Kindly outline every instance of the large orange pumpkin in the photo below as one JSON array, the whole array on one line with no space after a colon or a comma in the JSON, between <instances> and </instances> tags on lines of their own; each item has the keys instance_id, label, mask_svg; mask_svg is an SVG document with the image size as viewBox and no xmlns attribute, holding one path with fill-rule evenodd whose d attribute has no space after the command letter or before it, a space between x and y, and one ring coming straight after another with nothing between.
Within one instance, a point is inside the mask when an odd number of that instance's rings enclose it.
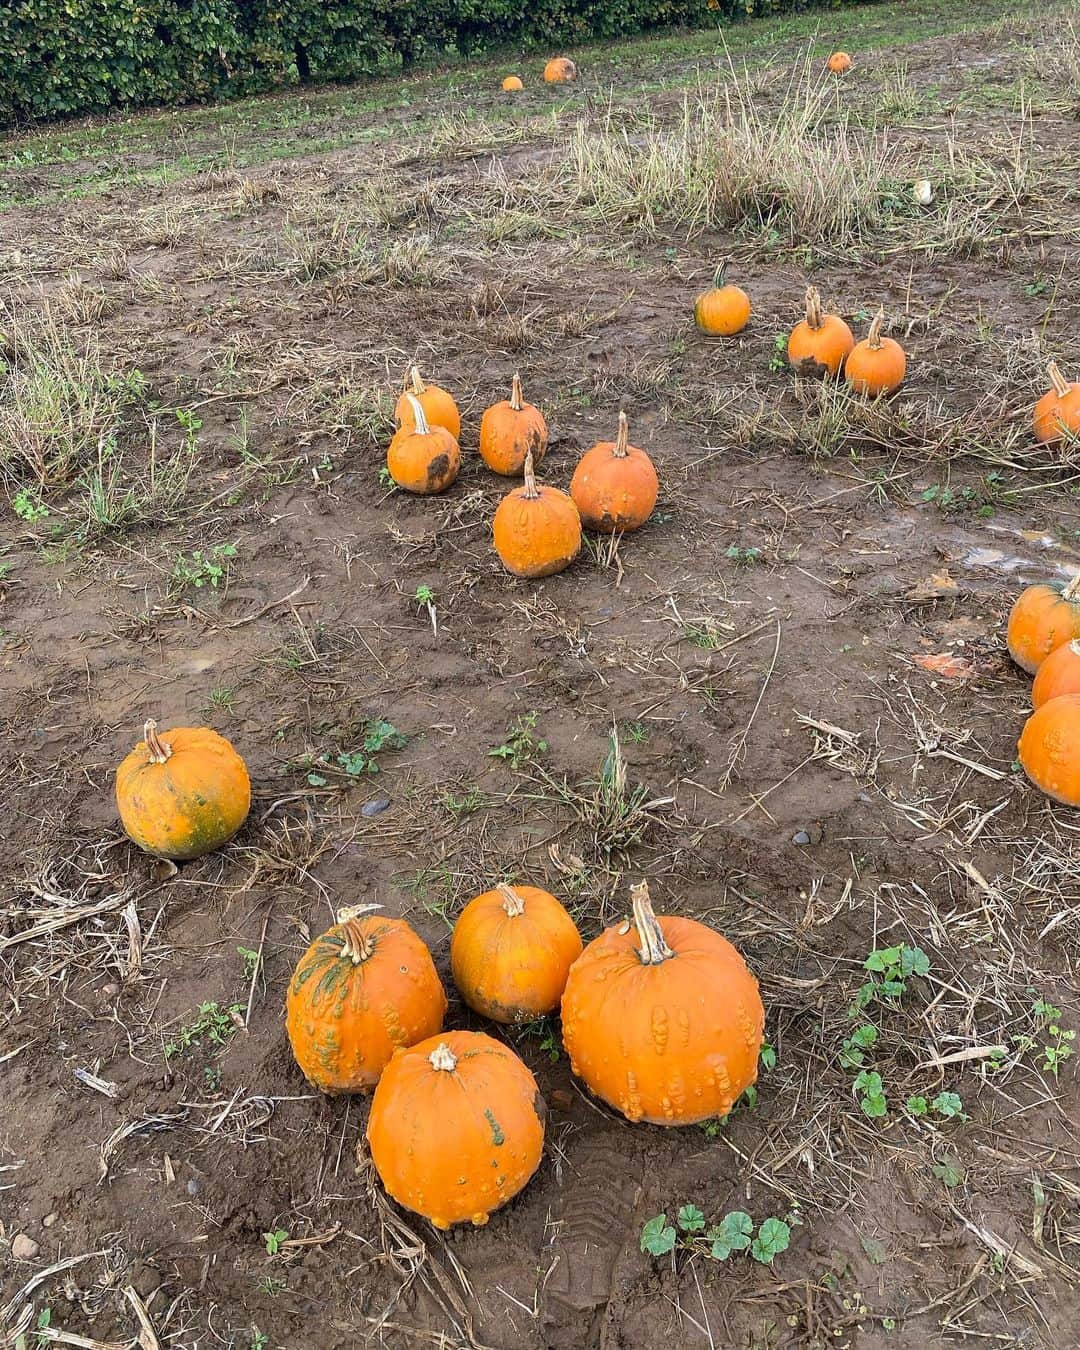
<instances>
[{"instance_id":1,"label":"large orange pumpkin","mask_svg":"<svg viewBox=\"0 0 1080 1350\"><path fill-rule=\"evenodd\" d=\"M456 921L451 942L450 955L453 978L466 1004L478 1013L500 1023L530 1022L558 1008L570 967L582 951L582 941L573 920L556 897L538 887L501 885L470 900Z\"/></svg>"},{"instance_id":2,"label":"large orange pumpkin","mask_svg":"<svg viewBox=\"0 0 1080 1350\"><path fill-rule=\"evenodd\" d=\"M1080 693L1080 640L1072 639L1054 649L1040 665L1035 675L1031 695L1033 708L1039 708L1042 704L1062 695Z\"/></svg>"},{"instance_id":3,"label":"large orange pumpkin","mask_svg":"<svg viewBox=\"0 0 1080 1350\"><path fill-rule=\"evenodd\" d=\"M807 288L805 318L792 331L788 340L787 352L789 363L801 376L837 376L854 345L854 337L848 324L837 315L823 312L820 294L815 286Z\"/></svg>"},{"instance_id":4,"label":"large orange pumpkin","mask_svg":"<svg viewBox=\"0 0 1080 1350\"><path fill-rule=\"evenodd\" d=\"M536 483L532 455L526 456L523 485L507 494L497 507L493 521L493 543L505 567L516 575L529 578L541 578L562 571L574 560L581 548L581 524L577 507L568 495L553 487Z\"/></svg>"},{"instance_id":5,"label":"large orange pumpkin","mask_svg":"<svg viewBox=\"0 0 1080 1350\"><path fill-rule=\"evenodd\" d=\"M1026 588L1017 598L1010 613L1007 630L1008 652L1020 667L1033 675L1053 650L1075 638L1080 638L1080 572L1067 584L1056 582L1034 584Z\"/></svg>"},{"instance_id":6,"label":"large orange pumpkin","mask_svg":"<svg viewBox=\"0 0 1080 1350\"><path fill-rule=\"evenodd\" d=\"M424 383L418 366L414 365L409 370L405 389L399 397L395 409L395 421L400 428L415 424L414 411L409 398L410 394L420 403L429 424L445 427L456 441L460 441L461 425L460 413L452 395L438 385Z\"/></svg>"},{"instance_id":7,"label":"large orange pumpkin","mask_svg":"<svg viewBox=\"0 0 1080 1350\"><path fill-rule=\"evenodd\" d=\"M731 336L741 331L748 322L752 309L750 298L741 287L726 282L726 267L722 264L718 269L712 287L697 297L694 308L695 321L699 329L708 335Z\"/></svg>"},{"instance_id":8,"label":"large orange pumpkin","mask_svg":"<svg viewBox=\"0 0 1080 1350\"><path fill-rule=\"evenodd\" d=\"M1057 697L1043 704L1031 714L1024 726L1018 745L1018 758L1029 779L1044 793L1060 803L1074 807L1080 806L1080 694L1072 693Z\"/></svg>"},{"instance_id":9,"label":"large orange pumpkin","mask_svg":"<svg viewBox=\"0 0 1080 1350\"><path fill-rule=\"evenodd\" d=\"M532 1072L510 1048L482 1033L458 1031L431 1038L395 1055L375 1089L366 1132L373 1162L387 1192L400 1204L424 1216L441 1230L464 1221L483 1226L492 1212L512 1199L533 1176L542 1158L546 1109Z\"/></svg>"},{"instance_id":10,"label":"large orange pumpkin","mask_svg":"<svg viewBox=\"0 0 1080 1350\"><path fill-rule=\"evenodd\" d=\"M387 469L396 485L410 492L423 495L435 494L447 490L456 480L460 466L460 451L457 441L449 430L436 423L429 424L423 406L413 394L405 397L412 406L411 414L392 438L387 453Z\"/></svg>"},{"instance_id":11,"label":"large orange pumpkin","mask_svg":"<svg viewBox=\"0 0 1080 1350\"><path fill-rule=\"evenodd\" d=\"M287 992L286 1028L295 1059L309 1082L329 1095L366 1091L375 1085L394 1052L436 1034L441 1029L448 1002L427 946L404 920L368 914L341 920L313 942L297 964Z\"/></svg>"},{"instance_id":12,"label":"large orange pumpkin","mask_svg":"<svg viewBox=\"0 0 1080 1350\"><path fill-rule=\"evenodd\" d=\"M583 455L571 479L570 494L586 527L605 533L636 530L649 518L656 504L659 486L654 465L646 452L629 444L626 413L619 411L617 441L597 443Z\"/></svg>"},{"instance_id":13,"label":"large orange pumpkin","mask_svg":"<svg viewBox=\"0 0 1080 1350\"><path fill-rule=\"evenodd\" d=\"M1033 428L1036 438L1042 443L1056 443L1068 435L1080 437L1080 382L1069 383L1064 378L1060 369L1055 362L1050 362L1046 370L1053 387L1037 401L1033 414Z\"/></svg>"},{"instance_id":14,"label":"large orange pumpkin","mask_svg":"<svg viewBox=\"0 0 1080 1350\"><path fill-rule=\"evenodd\" d=\"M906 356L900 344L890 337L883 336L884 310L880 308L871 324L867 338L855 345L847 356L844 371L847 381L856 392L872 396L876 396L894 392L902 383L906 373Z\"/></svg>"},{"instance_id":15,"label":"large orange pumpkin","mask_svg":"<svg viewBox=\"0 0 1080 1350\"><path fill-rule=\"evenodd\" d=\"M632 889L634 922L612 926L591 943L571 969L562 1002L563 1038L573 1069L597 1095L632 1120L664 1125L684 1125L728 1113L742 1092L756 1081L764 1024L764 1013L756 981L735 947L712 929L692 919L654 914L645 882Z\"/></svg>"},{"instance_id":16,"label":"large orange pumpkin","mask_svg":"<svg viewBox=\"0 0 1080 1350\"><path fill-rule=\"evenodd\" d=\"M244 761L228 741L210 728L177 727L159 734L153 719L144 724L144 737L117 768L116 801L123 827L134 843L151 854L175 860L195 859L223 845L240 829L250 811L250 781Z\"/></svg>"},{"instance_id":17,"label":"large orange pumpkin","mask_svg":"<svg viewBox=\"0 0 1080 1350\"><path fill-rule=\"evenodd\" d=\"M548 61L544 70L544 78L547 83L562 83L575 81L577 77L577 69L575 64L571 59L563 57L555 57Z\"/></svg>"},{"instance_id":18,"label":"large orange pumpkin","mask_svg":"<svg viewBox=\"0 0 1080 1350\"><path fill-rule=\"evenodd\" d=\"M481 422L479 440L479 452L486 465L495 472L509 476L522 474L527 454L532 453L534 465L539 465L547 449L548 431L544 417L538 408L524 401L520 375L515 373L512 383L511 398L492 405L484 412Z\"/></svg>"}]
</instances>

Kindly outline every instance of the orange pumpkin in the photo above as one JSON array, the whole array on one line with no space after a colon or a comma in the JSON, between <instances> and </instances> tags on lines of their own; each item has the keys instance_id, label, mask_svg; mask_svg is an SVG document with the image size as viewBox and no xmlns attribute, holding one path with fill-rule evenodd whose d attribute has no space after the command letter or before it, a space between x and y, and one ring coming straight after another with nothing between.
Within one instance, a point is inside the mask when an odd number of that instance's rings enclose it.
<instances>
[{"instance_id":1,"label":"orange pumpkin","mask_svg":"<svg viewBox=\"0 0 1080 1350\"><path fill-rule=\"evenodd\" d=\"M537 887L501 885L470 900L455 923L450 950L452 976L468 1007L500 1024L530 1022L558 1008L570 966L582 952L582 941L573 920L556 897Z\"/></svg>"},{"instance_id":2,"label":"orange pumpkin","mask_svg":"<svg viewBox=\"0 0 1080 1350\"><path fill-rule=\"evenodd\" d=\"M575 63L567 57L556 57L548 61L544 70L544 80L548 83L563 83L576 81L577 76L577 69Z\"/></svg>"},{"instance_id":3,"label":"orange pumpkin","mask_svg":"<svg viewBox=\"0 0 1080 1350\"><path fill-rule=\"evenodd\" d=\"M524 1188L539 1166L542 1156L546 1109L531 1071L509 1047L480 1032L456 1031L433 1037L395 1055L385 1070L374 1093L366 1130L373 1163L388 1193L403 1206L428 1218L439 1230L467 1220L479 1226Z\"/></svg>"},{"instance_id":4,"label":"orange pumpkin","mask_svg":"<svg viewBox=\"0 0 1080 1350\"><path fill-rule=\"evenodd\" d=\"M806 294L806 317L794 328L789 336L787 350L789 363L801 376L837 376L854 345L854 337L848 324L837 315L823 312L820 294L816 287L808 286Z\"/></svg>"},{"instance_id":5,"label":"orange pumpkin","mask_svg":"<svg viewBox=\"0 0 1080 1350\"><path fill-rule=\"evenodd\" d=\"M1053 650L1075 638L1080 638L1080 572L1067 584L1053 582L1036 584L1028 587L1018 596L1010 613L1007 630L1007 647L1014 661L1028 673L1034 674Z\"/></svg>"},{"instance_id":6,"label":"orange pumpkin","mask_svg":"<svg viewBox=\"0 0 1080 1350\"><path fill-rule=\"evenodd\" d=\"M746 326L752 310L751 302L746 292L738 286L726 283L726 266L721 266L717 271L713 286L696 299L694 309L695 322L701 331L710 335L729 336L738 333Z\"/></svg>"},{"instance_id":7,"label":"orange pumpkin","mask_svg":"<svg viewBox=\"0 0 1080 1350\"><path fill-rule=\"evenodd\" d=\"M1063 804L1074 807L1080 806L1080 694L1070 693L1049 700L1034 711L1026 722L1018 744L1018 758L1029 779L1046 795Z\"/></svg>"},{"instance_id":8,"label":"orange pumpkin","mask_svg":"<svg viewBox=\"0 0 1080 1350\"><path fill-rule=\"evenodd\" d=\"M629 444L626 413L620 411L616 442L598 442L581 457L571 481L570 493L585 526L604 533L636 530L647 520L655 507L659 486L656 472L648 453Z\"/></svg>"},{"instance_id":9,"label":"orange pumpkin","mask_svg":"<svg viewBox=\"0 0 1080 1350\"><path fill-rule=\"evenodd\" d=\"M728 1113L742 1092L755 1082L764 1026L764 1013L756 981L735 947L712 929L692 919L654 914L645 882L632 889L634 922L612 926L591 943L571 969L562 1003L563 1038L573 1069L595 1094L632 1120L664 1125L684 1125Z\"/></svg>"},{"instance_id":10,"label":"orange pumpkin","mask_svg":"<svg viewBox=\"0 0 1080 1350\"><path fill-rule=\"evenodd\" d=\"M413 411L391 440L387 454L387 468L396 485L408 491L425 495L439 493L449 488L456 480L460 465L460 451L456 439L443 425L429 424L423 406L413 394L407 396Z\"/></svg>"},{"instance_id":11,"label":"orange pumpkin","mask_svg":"<svg viewBox=\"0 0 1080 1350\"><path fill-rule=\"evenodd\" d=\"M154 855L175 860L189 860L202 856L226 843L242 827L251 806L250 780L244 761L228 741L210 728L177 727L158 735L156 721L148 720L144 726L144 737L119 765L116 780L116 803L125 832L141 848Z\"/></svg>"},{"instance_id":12,"label":"orange pumpkin","mask_svg":"<svg viewBox=\"0 0 1080 1350\"><path fill-rule=\"evenodd\" d=\"M562 571L574 560L581 548L581 523L577 507L569 496L556 488L536 483L532 454L526 456L523 485L507 494L497 506L493 522L493 542L500 559L508 570L521 577L540 578Z\"/></svg>"},{"instance_id":13,"label":"orange pumpkin","mask_svg":"<svg viewBox=\"0 0 1080 1350\"><path fill-rule=\"evenodd\" d=\"M479 439L479 451L486 465L495 472L509 476L516 476L522 473L527 455L532 452L534 465L539 465L547 449L548 433L545 419L539 409L523 401L520 375L515 373L512 383L511 397L489 407L482 416Z\"/></svg>"},{"instance_id":14,"label":"orange pumpkin","mask_svg":"<svg viewBox=\"0 0 1080 1350\"><path fill-rule=\"evenodd\" d=\"M521 91L524 87L521 79L515 75L511 75L504 78L501 85L502 90L506 92L514 92Z\"/></svg>"},{"instance_id":15,"label":"orange pumpkin","mask_svg":"<svg viewBox=\"0 0 1080 1350\"><path fill-rule=\"evenodd\" d=\"M1055 443L1069 436L1080 436L1080 382L1068 383L1055 362L1050 362L1046 370L1053 387L1036 403L1033 414L1033 427L1036 438L1042 443Z\"/></svg>"},{"instance_id":16,"label":"orange pumpkin","mask_svg":"<svg viewBox=\"0 0 1080 1350\"><path fill-rule=\"evenodd\" d=\"M1039 666L1034 678L1031 695L1033 708L1037 709L1045 703L1062 695L1080 693L1080 640L1072 639L1054 649Z\"/></svg>"},{"instance_id":17,"label":"orange pumpkin","mask_svg":"<svg viewBox=\"0 0 1080 1350\"><path fill-rule=\"evenodd\" d=\"M343 919L313 942L296 966L287 993L286 1028L295 1059L308 1081L328 1095L366 1091L375 1085L394 1052L440 1032L448 1002L427 946L405 921L371 914Z\"/></svg>"},{"instance_id":18,"label":"orange pumpkin","mask_svg":"<svg viewBox=\"0 0 1080 1350\"><path fill-rule=\"evenodd\" d=\"M827 66L828 70L835 74L839 74L844 73L850 69L852 65L852 59L850 55L843 51L836 51L828 57Z\"/></svg>"},{"instance_id":19,"label":"orange pumpkin","mask_svg":"<svg viewBox=\"0 0 1080 1350\"><path fill-rule=\"evenodd\" d=\"M460 441L461 423L460 413L452 396L444 388L423 382L418 366L414 365L410 369L405 389L399 397L395 409L395 420L398 427L403 429L408 425L415 425L410 395L418 401L423 409L429 425L441 426L448 430L456 441Z\"/></svg>"},{"instance_id":20,"label":"orange pumpkin","mask_svg":"<svg viewBox=\"0 0 1080 1350\"><path fill-rule=\"evenodd\" d=\"M856 392L872 396L877 396L895 391L903 382L906 371L906 358L903 349L893 338L881 336L885 313L881 307L872 322L867 337L853 347L846 359L845 374L848 382Z\"/></svg>"}]
</instances>

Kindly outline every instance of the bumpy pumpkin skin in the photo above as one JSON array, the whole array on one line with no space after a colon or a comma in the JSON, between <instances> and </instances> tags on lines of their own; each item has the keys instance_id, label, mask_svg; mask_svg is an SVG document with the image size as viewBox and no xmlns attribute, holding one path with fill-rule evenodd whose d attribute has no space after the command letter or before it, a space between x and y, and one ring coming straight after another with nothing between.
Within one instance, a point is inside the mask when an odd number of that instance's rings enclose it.
<instances>
[{"instance_id":1,"label":"bumpy pumpkin skin","mask_svg":"<svg viewBox=\"0 0 1080 1350\"><path fill-rule=\"evenodd\" d=\"M1080 694L1080 640L1074 639L1055 648L1040 665L1034 679L1032 690L1032 705L1035 710L1052 699L1068 694Z\"/></svg>"},{"instance_id":2,"label":"bumpy pumpkin skin","mask_svg":"<svg viewBox=\"0 0 1080 1350\"><path fill-rule=\"evenodd\" d=\"M297 964L287 992L286 1028L296 1062L311 1085L330 1095L370 1091L395 1052L436 1034L442 1027L448 1001L427 946L405 921L369 914L337 924L314 941Z\"/></svg>"},{"instance_id":3,"label":"bumpy pumpkin skin","mask_svg":"<svg viewBox=\"0 0 1080 1350\"><path fill-rule=\"evenodd\" d=\"M505 567L517 576L534 579L549 576L564 570L575 559L581 548L581 524L577 507L568 495L553 487L535 483L531 455L526 458L524 485L509 492L497 506L493 522L493 544Z\"/></svg>"},{"instance_id":4,"label":"bumpy pumpkin skin","mask_svg":"<svg viewBox=\"0 0 1080 1350\"><path fill-rule=\"evenodd\" d=\"M756 981L734 946L715 931L691 919L667 916L652 920L671 954L654 964L643 964L641 931L632 924L610 927L589 945L571 969L562 1002L563 1040L574 1071L593 1092L631 1120L676 1127L727 1114L743 1091L756 1081L765 1017ZM636 917L642 888L634 888Z\"/></svg>"},{"instance_id":5,"label":"bumpy pumpkin skin","mask_svg":"<svg viewBox=\"0 0 1080 1350\"><path fill-rule=\"evenodd\" d=\"M1029 779L1043 792L1057 802L1072 807L1080 806L1080 694L1066 694L1046 702L1033 712L1026 722L1018 744L1018 758Z\"/></svg>"},{"instance_id":6,"label":"bumpy pumpkin skin","mask_svg":"<svg viewBox=\"0 0 1080 1350\"><path fill-rule=\"evenodd\" d=\"M906 356L900 345L894 339L882 335L884 316L883 310L879 310L872 323L867 337L852 348L845 361L844 371L847 381L855 392L872 397L892 393L901 386L906 374Z\"/></svg>"},{"instance_id":7,"label":"bumpy pumpkin skin","mask_svg":"<svg viewBox=\"0 0 1080 1350\"><path fill-rule=\"evenodd\" d=\"M415 397L423 409L427 422L432 426L440 426L448 430L455 441L460 441L461 425L460 412L452 395L439 386L423 382L418 366L410 369L408 386L398 399L395 408L395 421L401 430L415 425L415 415L408 396Z\"/></svg>"},{"instance_id":8,"label":"bumpy pumpkin skin","mask_svg":"<svg viewBox=\"0 0 1080 1350\"><path fill-rule=\"evenodd\" d=\"M116 802L123 827L132 841L149 854L178 861L196 859L220 847L236 834L248 816L251 798L250 781L244 761L229 742L211 729L178 727L158 734L154 722L148 722L141 740L119 766L116 779ZM152 746L160 747L168 755L162 763Z\"/></svg>"},{"instance_id":9,"label":"bumpy pumpkin skin","mask_svg":"<svg viewBox=\"0 0 1080 1350\"><path fill-rule=\"evenodd\" d=\"M479 453L489 469L506 476L522 475L527 456L531 453L535 467L541 463L548 446L548 431L545 419L539 409L523 400L520 376L515 373L510 399L495 403L484 412L481 422L479 440Z\"/></svg>"},{"instance_id":10,"label":"bumpy pumpkin skin","mask_svg":"<svg viewBox=\"0 0 1080 1350\"><path fill-rule=\"evenodd\" d=\"M1033 430L1036 437L1041 443L1054 444L1064 439L1067 435L1080 436L1080 382L1067 383L1056 363L1051 362L1047 369L1053 387L1037 401L1033 413Z\"/></svg>"},{"instance_id":11,"label":"bumpy pumpkin skin","mask_svg":"<svg viewBox=\"0 0 1080 1350\"><path fill-rule=\"evenodd\" d=\"M537 887L521 885L488 891L471 900L457 919L451 941L450 956L453 979L466 1004L475 1012L502 1024L527 1023L558 1009L570 967L582 951L582 941L573 920L556 897Z\"/></svg>"},{"instance_id":12,"label":"bumpy pumpkin skin","mask_svg":"<svg viewBox=\"0 0 1080 1350\"><path fill-rule=\"evenodd\" d=\"M635 531L647 521L655 508L659 485L654 465L646 452L629 444L626 414L620 412L618 439L614 442L599 442L582 456L571 479L570 493L585 527L603 533Z\"/></svg>"},{"instance_id":13,"label":"bumpy pumpkin skin","mask_svg":"<svg viewBox=\"0 0 1080 1350\"><path fill-rule=\"evenodd\" d=\"M842 318L822 311L820 295L815 287L809 287L806 296L806 317L792 331L789 337L787 351L789 363L798 374L804 377L835 377L839 375L845 360L854 347L854 338L850 328Z\"/></svg>"},{"instance_id":14,"label":"bumpy pumpkin skin","mask_svg":"<svg viewBox=\"0 0 1080 1350\"><path fill-rule=\"evenodd\" d=\"M750 298L742 288L732 284L725 284L723 267L718 271L713 287L697 297L694 308L694 315L697 326L705 334L717 336L731 336L743 330L749 320L752 310Z\"/></svg>"},{"instance_id":15,"label":"bumpy pumpkin skin","mask_svg":"<svg viewBox=\"0 0 1080 1350\"><path fill-rule=\"evenodd\" d=\"M391 440L387 454L387 468L394 482L404 490L421 495L431 495L446 491L456 480L460 467L460 449L453 435L442 425L429 424L419 400L409 393L406 397L412 406L409 424L403 425Z\"/></svg>"},{"instance_id":16,"label":"bumpy pumpkin skin","mask_svg":"<svg viewBox=\"0 0 1080 1350\"><path fill-rule=\"evenodd\" d=\"M1075 638L1080 638L1080 573L1067 585L1056 583L1035 584L1024 589L1014 604L1008 621L1007 642L1009 652L1015 662L1028 673L1034 674L1053 650Z\"/></svg>"},{"instance_id":17,"label":"bumpy pumpkin skin","mask_svg":"<svg viewBox=\"0 0 1080 1350\"><path fill-rule=\"evenodd\" d=\"M435 1036L395 1055L380 1079L371 1104L367 1133L373 1163L388 1193L403 1206L426 1217L440 1230L464 1221L483 1226L492 1212L512 1199L529 1181L541 1163L546 1109L532 1073L510 1048L482 1033L458 1031Z\"/></svg>"},{"instance_id":18,"label":"bumpy pumpkin skin","mask_svg":"<svg viewBox=\"0 0 1080 1350\"><path fill-rule=\"evenodd\" d=\"M568 58L557 57L549 60L545 67L544 78L546 82L555 84L560 83L574 82L577 77L577 69L575 63Z\"/></svg>"}]
</instances>

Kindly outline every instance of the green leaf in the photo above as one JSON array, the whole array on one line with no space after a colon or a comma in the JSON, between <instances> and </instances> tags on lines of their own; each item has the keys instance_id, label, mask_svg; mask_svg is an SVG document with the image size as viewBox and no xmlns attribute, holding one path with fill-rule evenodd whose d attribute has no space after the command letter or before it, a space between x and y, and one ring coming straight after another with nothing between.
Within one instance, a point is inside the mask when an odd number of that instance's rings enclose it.
<instances>
[{"instance_id":1,"label":"green leaf","mask_svg":"<svg viewBox=\"0 0 1080 1350\"><path fill-rule=\"evenodd\" d=\"M942 1092L935 1097L932 1104L933 1110L938 1114L947 1118L964 1117L962 1101L958 1094L950 1092Z\"/></svg>"},{"instance_id":2,"label":"green leaf","mask_svg":"<svg viewBox=\"0 0 1080 1350\"><path fill-rule=\"evenodd\" d=\"M882 973L897 966L901 962L902 949L899 945L891 948L880 949L872 951L864 963L864 968L868 971Z\"/></svg>"},{"instance_id":3,"label":"green leaf","mask_svg":"<svg viewBox=\"0 0 1080 1350\"><path fill-rule=\"evenodd\" d=\"M912 1116L919 1117L923 1117L927 1115L929 1110L929 1104L925 1096L909 1096L906 1101L905 1105L907 1110Z\"/></svg>"},{"instance_id":4,"label":"green leaf","mask_svg":"<svg viewBox=\"0 0 1080 1350\"><path fill-rule=\"evenodd\" d=\"M318 787L326 786L328 781L326 778L316 773L312 772L307 775L307 781L311 786Z\"/></svg>"},{"instance_id":5,"label":"green leaf","mask_svg":"<svg viewBox=\"0 0 1080 1350\"><path fill-rule=\"evenodd\" d=\"M753 1230L753 1221L749 1215L741 1211L732 1211L726 1215L718 1226L710 1230L708 1235L712 1242L710 1253L713 1259L726 1260L733 1252L745 1250L749 1247Z\"/></svg>"},{"instance_id":6,"label":"green leaf","mask_svg":"<svg viewBox=\"0 0 1080 1350\"><path fill-rule=\"evenodd\" d=\"M760 1059L763 1069L770 1070L775 1067L777 1060L777 1055L774 1047L767 1043L762 1046L760 1054Z\"/></svg>"},{"instance_id":7,"label":"green leaf","mask_svg":"<svg viewBox=\"0 0 1080 1350\"><path fill-rule=\"evenodd\" d=\"M701 1232L705 1227L705 1218L703 1213L696 1205L688 1204L681 1207L676 1215L679 1228L686 1232Z\"/></svg>"},{"instance_id":8,"label":"green leaf","mask_svg":"<svg viewBox=\"0 0 1080 1350\"><path fill-rule=\"evenodd\" d=\"M751 1257L763 1264L771 1264L775 1256L786 1250L790 1243L790 1226L782 1220L774 1217L765 1220L761 1225L751 1247Z\"/></svg>"},{"instance_id":9,"label":"green leaf","mask_svg":"<svg viewBox=\"0 0 1080 1350\"><path fill-rule=\"evenodd\" d=\"M640 1248L642 1252L658 1257L670 1253L676 1245L676 1229L667 1223L666 1215L660 1214L643 1225L640 1240Z\"/></svg>"},{"instance_id":10,"label":"green leaf","mask_svg":"<svg viewBox=\"0 0 1080 1350\"><path fill-rule=\"evenodd\" d=\"M965 1176L965 1171L958 1159L951 1157L942 1162L934 1165L932 1169L933 1175L942 1181L946 1186L951 1188L961 1184Z\"/></svg>"},{"instance_id":11,"label":"green leaf","mask_svg":"<svg viewBox=\"0 0 1080 1350\"><path fill-rule=\"evenodd\" d=\"M930 961L926 954L919 948L910 948L905 946L902 955L902 970L905 975L911 975L926 976L930 969Z\"/></svg>"}]
</instances>

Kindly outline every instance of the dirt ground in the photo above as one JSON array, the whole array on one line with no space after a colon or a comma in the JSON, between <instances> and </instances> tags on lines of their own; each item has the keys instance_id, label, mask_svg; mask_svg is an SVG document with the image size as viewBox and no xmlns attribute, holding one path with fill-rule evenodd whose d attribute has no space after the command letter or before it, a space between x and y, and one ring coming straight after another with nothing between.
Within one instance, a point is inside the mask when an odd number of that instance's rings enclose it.
<instances>
[{"instance_id":1,"label":"dirt ground","mask_svg":"<svg viewBox=\"0 0 1080 1350\"><path fill-rule=\"evenodd\" d=\"M1014 759L1031 692L1004 652L1004 620L1020 586L1080 564L1080 459L1034 446L1026 420L1049 357L1080 375L1080 30L1058 6L915 1L733 29L660 38L582 52L577 87L543 89L536 60L428 72L395 82L24 131L0 143L0 461L6 497L0 516L1 886L0 1326L12 1346L525 1348L1075 1346L1080 1315L1080 1096L1067 1033L1080 1023L1078 818L1032 789ZM362 1154L367 1101L313 1095L292 1061L282 1005L293 963L343 904L376 903L412 922L431 947L450 996L449 1027L480 1027L451 987L448 930L465 901L501 878L544 885L565 899L587 939L627 912L629 884L647 875L658 907L699 917L735 941L760 979L775 1063L724 1124L671 1130L626 1124L572 1078L554 1021L506 1035L537 1076L550 1110L547 1153L533 1183L485 1227L440 1234L385 1201ZM538 584L509 578L490 548L490 515L505 489L475 454L479 415L518 370L553 431L541 477L565 488L579 453L612 433L621 407L662 480L658 511L638 535L590 543L571 570ZM254 792L250 821L228 847L173 874L125 840L113 807L113 772L149 718L216 727L248 760ZM881 406L793 379L776 354L810 280L862 336L879 303L909 356L905 388ZM410 499L380 479L393 399L411 360L460 397L464 471L444 498ZM770 1266L737 1254L721 1264L690 1243L659 1259L640 1250L644 1222L690 1203L713 1224L733 1209L786 1221L792 1241ZM682 152L754 123L753 150L800 107L791 142L736 203L714 201ZM755 308L738 338L708 341L692 328L691 304L723 257ZM927 955L899 996L863 995L869 954L898 945ZM863 1026L887 1111L869 1115L848 1041ZM843 85L822 85L822 56L841 44L856 54ZM822 200L798 203L800 168L821 163ZM529 83L518 103L497 92L515 63ZM935 185L929 209L910 201L918 177ZM910 1104L957 1096L961 1113ZM918 664L948 654L951 674Z\"/></svg>"}]
</instances>

